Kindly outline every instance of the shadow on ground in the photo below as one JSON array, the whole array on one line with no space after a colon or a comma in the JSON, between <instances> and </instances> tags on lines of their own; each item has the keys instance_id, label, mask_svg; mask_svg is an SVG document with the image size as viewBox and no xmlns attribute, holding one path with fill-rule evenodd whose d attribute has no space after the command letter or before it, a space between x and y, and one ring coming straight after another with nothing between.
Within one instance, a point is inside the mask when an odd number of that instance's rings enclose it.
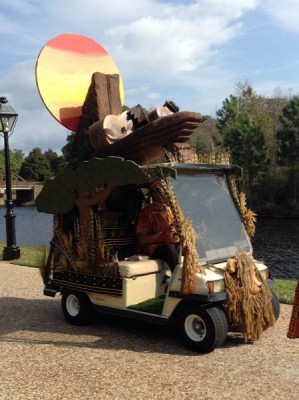
<instances>
[{"instance_id":1,"label":"shadow on ground","mask_svg":"<svg viewBox=\"0 0 299 400\"><path fill-rule=\"evenodd\" d=\"M48 344L65 347L98 348L119 350L124 349L136 352L149 352L191 356L199 354L188 350L180 340L175 324L171 323L166 326L161 326L139 321L102 314L98 314L93 324L86 326L73 326L66 322L62 313L59 298L38 300L12 297L5 297L0 299L1 318L0 331L0 342L43 344ZM227 348L243 344L243 338L238 333L229 335L223 347Z\"/></svg>"}]
</instances>

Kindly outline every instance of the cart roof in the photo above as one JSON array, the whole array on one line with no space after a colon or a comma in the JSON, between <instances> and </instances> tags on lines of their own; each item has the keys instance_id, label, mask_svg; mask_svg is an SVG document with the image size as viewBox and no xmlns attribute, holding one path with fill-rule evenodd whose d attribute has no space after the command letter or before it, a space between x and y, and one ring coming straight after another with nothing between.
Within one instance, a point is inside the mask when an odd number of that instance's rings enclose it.
<instances>
[{"instance_id":1,"label":"cart roof","mask_svg":"<svg viewBox=\"0 0 299 400\"><path fill-rule=\"evenodd\" d=\"M120 157L111 157L102 158L93 158L92 160L81 162L76 168L68 167L62 172L57 175L54 179L46 181L44 186L41 192L36 199L36 206L38 211L53 214L63 214L71 210L74 204L75 196L75 192L87 192L107 184L123 185L130 184L135 184L139 185L160 179L169 176L176 178L176 169L168 165L158 164L141 166L130 160L125 160Z\"/></svg>"}]
</instances>

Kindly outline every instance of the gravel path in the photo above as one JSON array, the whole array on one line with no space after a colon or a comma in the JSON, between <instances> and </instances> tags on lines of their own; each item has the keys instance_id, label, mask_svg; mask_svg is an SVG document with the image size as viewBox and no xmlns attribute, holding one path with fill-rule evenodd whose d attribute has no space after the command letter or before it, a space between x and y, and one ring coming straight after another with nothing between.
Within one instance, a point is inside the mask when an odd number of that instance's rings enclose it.
<instances>
[{"instance_id":1,"label":"gravel path","mask_svg":"<svg viewBox=\"0 0 299 400\"><path fill-rule=\"evenodd\" d=\"M7 400L56 400L114 399L118 400L153 399L189 400L240 399L252 400L261 399L289 400L298 398L299 376L299 339L288 339L286 335L292 307L287 305L281 305L281 315L275 326L264 333L261 339L253 344L245 344L237 334L230 334L224 346L207 355L197 355L185 349L181 344L172 328L164 328L117 318L98 316L96 322L90 327L74 327L66 323L61 312L59 295L54 298L43 297L43 284L38 270L0 262L0 300L1 304L0 323L1 340L0 377L0 400Z\"/></svg>"}]
</instances>

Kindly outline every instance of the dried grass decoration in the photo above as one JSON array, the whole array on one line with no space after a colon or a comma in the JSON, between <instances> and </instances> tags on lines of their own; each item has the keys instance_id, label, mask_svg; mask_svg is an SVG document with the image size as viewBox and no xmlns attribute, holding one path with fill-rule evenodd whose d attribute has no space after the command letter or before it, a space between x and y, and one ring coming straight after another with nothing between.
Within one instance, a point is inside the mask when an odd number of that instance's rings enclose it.
<instances>
[{"instance_id":1,"label":"dried grass decoration","mask_svg":"<svg viewBox=\"0 0 299 400\"><path fill-rule=\"evenodd\" d=\"M255 213L251 210L247 208L246 201L246 197L245 193L241 192L239 198L239 207L245 227L246 231L250 238L251 238L255 235L255 231L256 213Z\"/></svg>"},{"instance_id":2,"label":"dried grass decoration","mask_svg":"<svg viewBox=\"0 0 299 400\"><path fill-rule=\"evenodd\" d=\"M258 340L263 332L269 327L274 325L275 319L273 312L271 291L263 279L258 270L251 254L246 252L237 254L235 259L227 259L227 268L224 276L226 285L226 291L228 295L227 309L230 323L236 324L243 335L245 342L252 340Z\"/></svg>"},{"instance_id":3,"label":"dried grass decoration","mask_svg":"<svg viewBox=\"0 0 299 400\"><path fill-rule=\"evenodd\" d=\"M244 192L239 193L237 187L236 182L233 176L229 176L228 182L231 194L237 206L242 218L246 231L250 238L252 238L255 234L255 226L256 218L257 214L252 211L251 209L247 208L247 203L246 196Z\"/></svg>"},{"instance_id":4,"label":"dried grass decoration","mask_svg":"<svg viewBox=\"0 0 299 400\"><path fill-rule=\"evenodd\" d=\"M191 220L185 219L182 223L181 237L184 257L183 264L181 291L184 294L188 294L194 292L195 282L195 277L196 271L205 275L205 271L203 267L199 266L198 259L199 261L199 256L196 247L196 240L194 231Z\"/></svg>"},{"instance_id":5,"label":"dried grass decoration","mask_svg":"<svg viewBox=\"0 0 299 400\"><path fill-rule=\"evenodd\" d=\"M184 257L183 266L181 288L181 293L185 294L189 294L193 292L195 287L195 274L197 273L205 274L205 268L199 265L199 255L196 248L196 236L192 225L192 221L184 217L183 212L177 200L173 189L169 183L165 180L161 179L159 182L164 198L165 202L170 208L174 216L177 232L180 239Z\"/></svg>"}]
</instances>

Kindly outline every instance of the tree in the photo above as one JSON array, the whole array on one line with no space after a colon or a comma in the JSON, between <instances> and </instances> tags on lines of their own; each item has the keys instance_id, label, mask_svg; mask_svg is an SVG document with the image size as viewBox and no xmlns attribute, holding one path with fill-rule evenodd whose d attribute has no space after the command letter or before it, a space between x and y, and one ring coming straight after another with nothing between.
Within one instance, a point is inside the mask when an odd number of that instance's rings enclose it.
<instances>
[{"instance_id":1,"label":"tree","mask_svg":"<svg viewBox=\"0 0 299 400\"><path fill-rule=\"evenodd\" d=\"M241 111L239 102L237 97L230 95L230 99L226 99L223 103L223 108L217 111L218 121L218 128L223 138L223 145L231 154L232 162L243 168L244 176L244 183L250 199L252 189L253 181L260 171L264 169L267 164L267 158L265 152L265 141L263 133L261 130L253 120L247 111Z\"/></svg>"},{"instance_id":2,"label":"tree","mask_svg":"<svg viewBox=\"0 0 299 400\"><path fill-rule=\"evenodd\" d=\"M217 125L222 135L225 135L225 132L228 131L236 126L240 113L240 107L238 99L236 96L230 95L229 99L226 98L223 102L223 104L222 108L216 111L217 121Z\"/></svg>"},{"instance_id":3,"label":"tree","mask_svg":"<svg viewBox=\"0 0 299 400\"><path fill-rule=\"evenodd\" d=\"M89 141L88 135L81 133L77 133L73 132L67 136L67 143L63 146L61 150L63 154L65 161L73 165L75 165L82 161L89 160L94 152L94 150L91 145Z\"/></svg>"},{"instance_id":4,"label":"tree","mask_svg":"<svg viewBox=\"0 0 299 400\"><path fill-rule=\"evenodd\" d=\"M192 136L189 141L190 145L192 146L195 151L197 155L205 154L213 152L218 149L217 146L221 138L217 126L217 120L214 118L208 116L204 116L204 120L197 129L196 128Z\"/></svg>"},{"instance_id":5,"label":"tree","mask_svg":"<svg viewBox=\"0 0 299 400\"><path fill-rule=\"evenodd\" d=\"M253 121L260 129L263 133L265 140L265 149L267 156L274 166L276 162L276 131L275 118L277 114L277 107L280 102L267 98L256 93L251 85L246 81L242 82L238 82L236 90L239 103L240 111L248 113Z\"/></svg>"},{"instance_id":6,"label":"tree","mask_svg":"<svg viewBox=\"0 0 299 400\"><path fill-rule=\"evenodd\" d=\"M280 130L277 132L278 150L278 161L280 165L284 165L291 166L299 162L299 96L294 96L287 104L283 109L280 117L280 121L282 126Z\"/></svg>"},{"instance_id":7,"label":"tree","mask_svg":"<svg viewBox=\"0 0 299 400\"><path fill-rule=\"evenodd\" d=\"M58 156L58 154L54 151L53 150L48 148L48 150L44 152L44 156L45 156L47 160L49 160L50 163L51 175L55 177L59 170L59 168L64 161L64 157L62 156Z\"/></svg>"},{"instance_id":8,"label":"tree","mask_svg":"<svg viewBox=\"0 0 299 400\"><path fill-rule=\"evenodd\" d=\"M24 160L20 170L20 175L26 180L42 182L50 178L52 174L50 162L47 158L42 152L40 148L36 147L29 154Z\"/></svg>"},{"instance_id":9,"label":"tree","mask_svg":"<svg viewBox=\"0 0 299 400\"><path fill-rule=\"evenodd\" d=\"M273 165L277 165L277 156L278 152L277 145L277 132L281 129L281 125L280 118L283 109L289 100L288 94L284 94L280 88L276 88L273 93L272 97L267 100L267 107L266 111L271 119L271 132L267 141L267 146L269 150L269 155Z\"/></svg>"},{"instance_id":10,"label":"tree","mask_svg":"<svg viewBox=\"0 0 299 400\"><path fill-rule=\"evenodd\" d=\"M292 183L293 189L293 197L294 205L297 206L298 202L297 197L299 181L299 96L294 96L283 109L280 119L282 127L277 133L278 151L278 164L289 167L289 178Z\"/></svg>"},{"instance_id":11,"label":"tree","mask_svg":"<svg viewBox=\"0 0 299 400\"><path fill-rule=\"evenodd\" d=\"M16 173L18 174L24 159L24 154L21 150L17 149L13 150L10 150L10 168L12 173ZM4 172L5 170L5 153L3 148L1 151L0 149L0 170L1 168Z\"/></svg>"}]
</instances>

